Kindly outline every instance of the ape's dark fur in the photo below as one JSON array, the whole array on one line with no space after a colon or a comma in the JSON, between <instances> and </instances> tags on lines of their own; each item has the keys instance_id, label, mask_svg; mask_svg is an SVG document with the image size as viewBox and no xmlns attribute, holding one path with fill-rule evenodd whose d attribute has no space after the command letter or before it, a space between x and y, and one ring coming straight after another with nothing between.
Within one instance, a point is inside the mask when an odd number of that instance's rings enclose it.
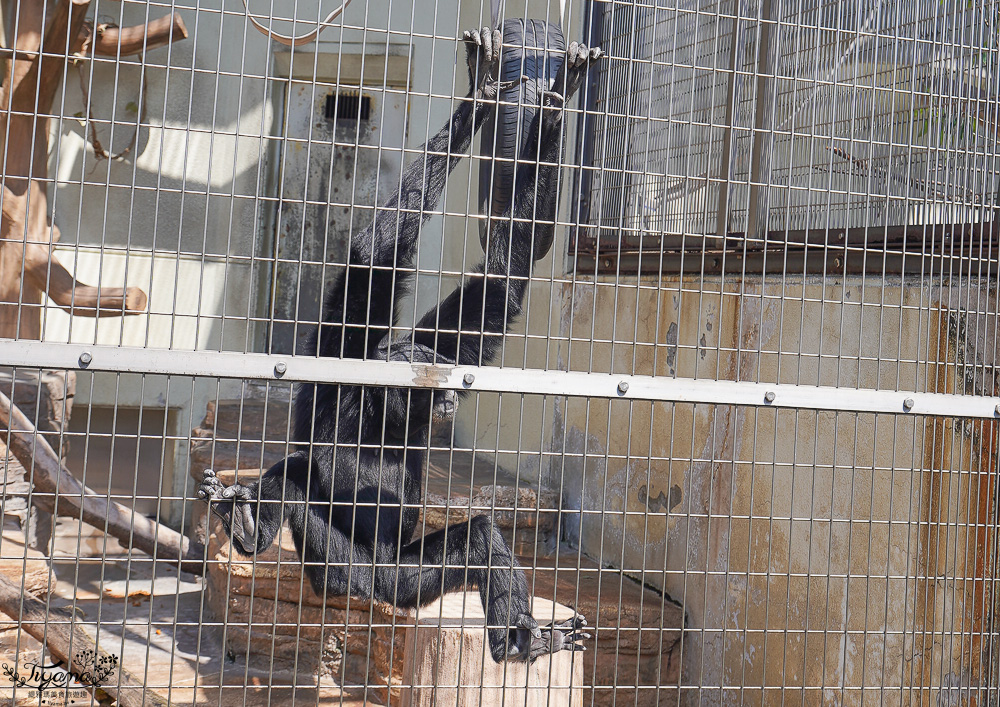
<instances>
[{"instance_id":1,"label":"ape's dark fur","mask_svg":"<svg viewBox=\"0 0 1000 707\"><path fill-rule=\"evenodd\" d=\"M267 471L257 484L224 487L209 470L198 492L224 521L237 551L249 556L270 547L286 518L314 589L320 595L348 595L409 607L427 604L445 592L478 586L487 619L490 648L494 660L531 660L544 653L581 649L583 617L543 628L531 617L526 577L489 517L482 516L414 540L421 500L424 451L431 419L453 415L457 401L455 392L334 385L302 385L296 393L294 431L298 451ZM377 209L372 225L351 238L349 265L328 290L316 345L320 356L471 365L492 361L508 325L520 314L536 240L551 246L555 215L563 99L558 93L546 93L524 161L517 169L512 213L492 223L485 260L468 280L418 322L411 336L392 338L395 308L411 275L420 227L439 201L448 174L469 150L473 134L494 109L499 87L495 79L500 43L499 31L466 32L472 94L425 147L425 155L405 169L399 193ZM601 52L573 44L554 89L571 96Z\"/></svg>"}]
</instances>

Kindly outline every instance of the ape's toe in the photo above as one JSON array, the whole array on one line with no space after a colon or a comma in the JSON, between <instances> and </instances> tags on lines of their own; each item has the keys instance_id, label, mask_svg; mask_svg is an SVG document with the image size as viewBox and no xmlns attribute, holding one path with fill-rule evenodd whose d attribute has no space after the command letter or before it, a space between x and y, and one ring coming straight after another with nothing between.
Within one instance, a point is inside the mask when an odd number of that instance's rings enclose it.
<instances>
[{"instance_id":1,"label":"ape's toe","mask_svg":"<svg viewBox=\"0 0 1000 707\"><path fill-rule=\"evenodd\" d=\"M560 109L564 107L565 101L562 95L554 91L546 91L543 95L542 105L546 108Z\"/></svg>"},{"instance_id":2,"label":"ape's toe","mask_svg":"<svg viewBox=\"0 0 1000 707\"><path fill-rule=\"evenodd\" d=\"M532 630L525 628L517 628L510 630L510 637L508 643L506 660L510 662L522 662L531 660L533 643L538 639L533 638Z\"/></svg>"}]
</instances>

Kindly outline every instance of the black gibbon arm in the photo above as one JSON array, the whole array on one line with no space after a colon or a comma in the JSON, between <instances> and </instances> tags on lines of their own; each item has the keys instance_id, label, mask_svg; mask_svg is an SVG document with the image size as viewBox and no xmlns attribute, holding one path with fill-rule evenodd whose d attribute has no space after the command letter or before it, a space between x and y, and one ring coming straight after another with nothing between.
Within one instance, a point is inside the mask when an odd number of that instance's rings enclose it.
<instances>
[{"instance_id":1,"label":"black gibbon arm","mask_svg":"<svg viewBox=\"0 0 1000 707\"><path fill-rule=\"evenodd\" d=\"M198 492L223 522L236 551L249 556L269 548L286 519L310 581L318 595L346 595L411 608L429 603L445 592L477 586L486 613L491 654L495 660L527 660L561 650L582 650L585 638L583 616L542 628L531 615L527 581L507 543L487 515L414 539L422 493L423 453L431 420L455 415L457 395L452 391L310 384L297 388L294 409L294 453L268 470L256 484L225 486L208 470ZM601 52L572 43L552 92L546 94L516 171L513 202L507 214L491 220L486 256L474 274L418 322L414 336L390 338L399 302L412 275L420 226L438 206L448 175L470 148L473 135L496 108L500 32L486 28L464 33L472 90L442 129L427 142L422 155L402 172L399 192L376 210L372 225L352 237L347 267L335 278L325 296L322 321L313 348L320 357L484 364L496 357L505 330L520 313L533 261L533 242L550 242L554 225L564 102L574 93Z\"/></svg>"}]
</instances>

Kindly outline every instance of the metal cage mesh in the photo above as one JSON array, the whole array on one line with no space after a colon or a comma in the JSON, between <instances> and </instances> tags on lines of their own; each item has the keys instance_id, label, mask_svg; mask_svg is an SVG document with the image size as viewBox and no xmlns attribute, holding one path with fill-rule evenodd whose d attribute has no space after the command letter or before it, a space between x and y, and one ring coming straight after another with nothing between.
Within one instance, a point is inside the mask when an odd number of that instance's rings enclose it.
<instances>
[{"instance_id":1,"label":"metal cage mesh","mask_svg":"<svg viewBox=\"0 0 1000 707\"><path fill-rule=\"evenodd\" d=\"M993 704L998 696L997 596L998 242L998 116L1000 112L1000 4L993 2L628 1L526 2L355 0L330 21L328 3L202 0L5 0L2 10L0 305L0 511L0 660L3 704L388 705ZM457 165L446 181L414 189L405 175L434 156L422 146L468 101L462 32L513 17L559 23L566 38L605 50L560 114L557 179L501 228L479 211L479 168L497 169L477 144L448 154ZM385 516L388 507L416 520L413 537L391 537L385 554L307 557L290 520L256 555L239 551L239 521L222 522L196 494L209 469L222 485L250 484L302 447L310 458L420 460L414 496L388 502L382 492L296 498L290 489L252 504L252 516L299 508L326 520ZM435 566L398 549L486 526L523 568L533 617L542 625L587 616L585 652L560 651L529 664L493 660L476 572L504 564L462 546ZM410 283L392 294L393 321L361 318L357 336L374 339L362 355L317 354L315 339L333 326L322 296L360 266L350 240L376 218L404 223L407 213L424 219L413 255L380 268ZM526 284L505 325L485 335L472 298L458 300L462 320L421 316L480 274L488 227L514 245L519 223L543 233L542 203L556 203L553 248L522 277L484 264L493 279ZM441 396L457 392L458 405L418 437L324 438L321 428L348 429L356 410L333 404L302 439L294 403L315 388L358 397L360 414L387 426L389 395L406 401L402 430L435 415ZM397 577L434 570L465 573L459 587L405 607ZM316 571L380 577L378 592L330 592L311 578ZM499 342L492 361L450 360L441 352L448 338ZM274 32L300 34L321 25L317 41L289 48L252 27L246 13ZM415 209L390 201L399 190L421 193L442 192ZM522 137L530 122L489 128ZM545 144L518 164L538 164Z\"/></svg>"}]
</instances>

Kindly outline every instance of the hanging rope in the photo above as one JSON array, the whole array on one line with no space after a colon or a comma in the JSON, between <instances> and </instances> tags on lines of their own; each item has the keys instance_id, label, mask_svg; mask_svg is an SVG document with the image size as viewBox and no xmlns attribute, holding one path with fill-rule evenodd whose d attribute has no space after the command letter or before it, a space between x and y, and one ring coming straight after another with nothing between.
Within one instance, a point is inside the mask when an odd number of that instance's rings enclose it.
<instances>
[{"instance_id":1,"label":"hanging rope","mask_svg":"<svg viewBox=\"0 0 1000 707\"><path fill-rule=\"evenodd\" d=\"M242 0L247 18L255 28L278 43L291 47L306 44L317 39L320 33L338 17L349 4L351 0L343 0L341 5L335 10L327 15L325 19L318 23L315 29L303 35L294 36L281 34L274 31L269 27L258 20L250 11L246 0ZM265 18L269 21L274 19L270 17Z\"/></svg>"},{"instance_id":2,"label":"hanging rope","mask_svg":"<svg viewBox=\"0 0 1000 707\"><path fill-rule=\"evenodd\" d=\"M145 53L140 54L141 87L136 110L137 114L137 123L132 137L125 148L117 153L109 153L104 147L97 134L96 124L92 111L90 97L84 70L84 62L78 59L86 57L91 47L91 42L89 38L77 54L74 63L78 72L83 102L87 110L86 123L83 124L88 128L88 138L93 148L97 159L108 159L114 161L122 161L134 148L138 142L140 129L146 117L147 107L147 83L145 61ZM103 23L98 25L95 32L90 32L90 38L98 35L110 28L117 28L117 24Z\"/></svg>"}]
</instances>

